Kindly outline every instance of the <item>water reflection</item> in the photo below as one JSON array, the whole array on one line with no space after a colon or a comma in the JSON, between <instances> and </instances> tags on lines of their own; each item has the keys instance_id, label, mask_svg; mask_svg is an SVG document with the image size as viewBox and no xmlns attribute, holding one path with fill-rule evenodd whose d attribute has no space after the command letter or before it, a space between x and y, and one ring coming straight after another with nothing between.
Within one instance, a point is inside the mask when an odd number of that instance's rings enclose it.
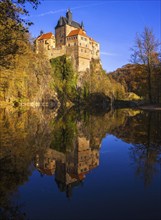
<instances>
[{"instance_id":1,"label":"water reflection","mask_svg":"<svg viewBox=\"0 0 161 220\"><path fill-rule=\"evenodd\" d=\"M132 143L132 147L129 148L130 152L130 156L133 161L136 165L136 175L141 177L143 179L144 183L145 186L149 185L157 172L160 172L159 168L157 165L161 163L161 112L153 112L149 111L151 112L143 112L139 114L134 117L127 117L125 122L120 131L116 130L115 129L112 133L123 140L128 143Z\"/></svg>"},{"instance_id":2,"label":"water reflection","mask_svg":"<svg viewBox=\"0 0 161 220\"><path fill-rule=\"evenodd\" d=\"M55 146L50 146L53 148L48 148L45 152L41 153L41 152L36 155L35 164L36 168L40 171L41 174L52 175L56 174L55 175L55 180L57 184L59 189L63 192L65 191L68 198L72 195L72 188L82 183L83 180L88 172L93 169L99 165L99 147L97 148L92 148L90 145L90 140L83 136L77 136L73 141L73 145L71 149L72 150L68 150L65 152L59 151L58 148L54 149Z\"/></svg>"},{"instance_id":3,"label":"water reflection","mask_svg":"<svg viewBox=\"0 0 161 220\"><path fill-rule=\"evenodd\" d=\"M73 110L63 115L59 116L51 110L25 109L21 110L9 109L0 109L0 118L1 128L0 132L1 142L0 144L1 148L0 154L1 172L0 192L1 198L0 202L2 217L8 219L12 216L16 216L15 219L25 219L25 213L22 213L18 205L13 204L12 198L20 185L22 185L29 180L29 178L35 168L39 171L41 175L49 175L54 176L55 180L60 191L66 192L67 197L71 197L73 187L81 185L90 171L99 166L100 148L102 140L106 135L111 134L124 141L130 143L129 152L130 160L134 162L135 170L135 174L143 179L145 186L150 185L154 177L159 170L158 165L161 161L161 112L144 112L127 109L118 110L97 115L83 111L78 113Z\"/></svg>"}]
</instances>

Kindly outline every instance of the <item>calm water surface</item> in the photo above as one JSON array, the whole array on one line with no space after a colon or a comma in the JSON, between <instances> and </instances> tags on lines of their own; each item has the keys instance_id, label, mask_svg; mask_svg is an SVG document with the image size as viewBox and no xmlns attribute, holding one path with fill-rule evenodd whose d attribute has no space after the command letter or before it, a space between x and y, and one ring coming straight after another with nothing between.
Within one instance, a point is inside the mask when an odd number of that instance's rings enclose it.
<instances>
[{"instance_id":1,"label":"calm water surface","mask_svg":"<svg viewBox=\"0 0 161 220\"><path fill-rule=\"evenodd\" d=\"M32 109L26 110L0 109L0 120L1 124L0 137L0 145L1 147L0 158L1 165L0 172L1 179L0 184L0 211L1 219L60 220L75 220L79 219L84 220L105 220L161 220L161 214L161 112L146 112L127 109L99 114L91 114L87 112L81 112L77 113L73 110L63 115L59 116L51 110L40 110Z\"/></svg>"}]
</instances>

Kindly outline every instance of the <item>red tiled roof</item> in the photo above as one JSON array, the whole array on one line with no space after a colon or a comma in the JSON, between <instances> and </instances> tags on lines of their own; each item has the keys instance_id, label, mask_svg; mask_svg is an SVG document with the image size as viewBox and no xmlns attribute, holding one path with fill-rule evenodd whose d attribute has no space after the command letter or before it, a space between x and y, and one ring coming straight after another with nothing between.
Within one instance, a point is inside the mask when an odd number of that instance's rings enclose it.
<instances>
[{"instance_id":1,"label":"red tiled roof","mask_svg":"<svg viewBox=\"0 0 161 220\"><path fill-rule=\"evenodd\" d=\"M50 33L42 34L39 38L38 36L38 40L46 39L50 39L52 36L53 35L52 32L48 32Z\"/></svg>"},{"instance_id":2,"label":"red tiled roof","mask_svg":"<svg viewBox=\"0 0 161 220\"><path fill-rule=\"evenodd\" d=\"M67 37L78 35L82 35L83 36L88 37L85 32L81 29L75 29L77 30L72 30L68 35Z\"/></svg>"}]
</instances>

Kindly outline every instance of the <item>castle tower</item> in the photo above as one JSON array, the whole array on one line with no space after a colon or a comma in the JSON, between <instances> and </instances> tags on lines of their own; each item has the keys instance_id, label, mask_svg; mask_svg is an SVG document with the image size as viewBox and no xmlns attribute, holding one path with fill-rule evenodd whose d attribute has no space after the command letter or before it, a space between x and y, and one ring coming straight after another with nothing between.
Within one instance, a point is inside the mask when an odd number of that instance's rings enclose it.
<instances>
[{"instance_id":1,"label":"castle tower","mask_svg":"<svg viewBox=\"0 0 161 220\"><path fill-rule=\"evenodd\" d=\"M69 8L66 14L67 21L70 26L72 22L72 13Z\"/></svg>"},{"instance_id":2,"label":"castle tower","mask_svg":"<svg viewBox=\"0 0 161 220\"><path fill-rule=\"evenodd\" d=\"M78 22L74 21L73 20L72 13L69 8L66 13L66 17L60 17L60 19L59 19L55 28L56 47L59 48L63 46L66 46L66 38L69 33L73 30L75 30L81 28L81 26Z\"/></svg>"}]
</instances>

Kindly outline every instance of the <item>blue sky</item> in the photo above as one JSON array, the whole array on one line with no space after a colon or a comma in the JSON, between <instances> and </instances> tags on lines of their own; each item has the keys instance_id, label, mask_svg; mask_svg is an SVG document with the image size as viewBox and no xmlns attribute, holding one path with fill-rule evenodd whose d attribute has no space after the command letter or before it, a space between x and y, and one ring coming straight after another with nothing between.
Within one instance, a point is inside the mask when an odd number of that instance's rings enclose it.
<instances>
[{"instance_id":1,"label":"blue sky","mask_svg":"<svg viewBox=\"0 0 161 220\"><path fill-rule=\"evenodd\" d=\"M33 37L37 37L42 29L45 32L55 32L55 27L60 16L65 16L66 11L69 7L73 14L73 20L79 22L84 21L84 26L88 36L90 36L100 43L101 53L101 58L102 64L104 69L108 72L112 71L128 63L129 63L130 56L131 52L130 49L134 44L136 33L141 33L144 29L145 26L152 28L153 32L157 39L161 39L161 1L157 1L153 0L148 1L144 0L140 1L134 1L130 0L122 1L107 0L101 1L88 1L84 0L80 1L66 1L44 0L41 4L36 11L29 8L30 12L30 16L29 19L34 22L34 26L30 27L30 31Z\"/></svg>"}]
</instances>

